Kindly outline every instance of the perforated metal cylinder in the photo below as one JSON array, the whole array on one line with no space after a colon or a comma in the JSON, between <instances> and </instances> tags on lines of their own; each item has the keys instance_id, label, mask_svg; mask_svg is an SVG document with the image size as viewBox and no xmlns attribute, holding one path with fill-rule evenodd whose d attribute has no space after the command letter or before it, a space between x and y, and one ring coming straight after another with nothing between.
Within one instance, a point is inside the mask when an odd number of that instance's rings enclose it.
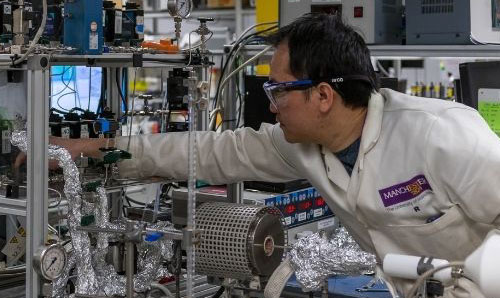
<instances>
[{"instance_id":1,"label":"perforated metal cylinder","mask_svg":"<svg viewBox=\"0 0 500 298\"><path fill-rule=\"evenodd\" d=\"M196 228L203 231L201 241L196 250L196 272L204 275L218 277L229 277L241 280L249 280L253 275L269 276L281 262L284 252L283 248L286 243L285 233L280 211L274 207L258 206L227 203L205 203L196 210Z\"/></svg>"}]
</instances>

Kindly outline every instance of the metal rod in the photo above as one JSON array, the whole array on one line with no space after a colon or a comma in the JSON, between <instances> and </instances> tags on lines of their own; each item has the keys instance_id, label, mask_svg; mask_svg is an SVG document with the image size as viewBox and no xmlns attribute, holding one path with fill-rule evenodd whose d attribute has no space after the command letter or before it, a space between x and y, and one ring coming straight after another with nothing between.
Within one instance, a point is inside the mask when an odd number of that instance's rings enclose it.
<instances>
[{"instance_id":1,"label":"metal rod","mask_svg":"<svg viewBox=\"0 0 500 298\"><path fill-rule=\"evenodd\" d=\"M124 234L130 232L126 230L115 229L105 228L101 228L93 226L83 226L81 227L77 227L76 229L80 231L90 232L97 233L105 233ZM150 233L160 233L165 237L169 239L176 240L182 240L183 236L182 232L172 231L161 230L161 229L146 228L146 230L142 232L143 234Z\"/></svg>"},{"instance_id":2,"label":"metal rod","mask_svg":"<svg viewBox=\"0 0 500 298\"><path fill-rule=\"evenodd\" d=\"M163 234L163 236L169 239L176 240L181 240L183 239L183 235L182 232L172 231L168 231L157 229L150 228L146 228L145 234L146 232L153 233L159 233Z\"/></svg>"},{"instance_id":3,"label":"metal rod","mask_svg":"<svg viewBox=\"0 0 500 298\"><path fill-rule=\"evenodd\" d=\"M126 230L122 230L105 228L100 228L92 226L83 226L75 228L80 231L90 232L99 233L107 233L124 234L128 232Z\"/></svg>"},{"instance_id":4,"label":"metal rod","mask_svg":"<svg viewBox=\"0 0 500 298\"><path fill-rule=\"evenodd\" d=\"M292 248L289 246L273 245L274 248L288 249ZM262 247L265 245L263 244L253 244L253 246Z\"/></svg>"},{"instance_id":5,"label":"metal rod","mask_svg":"<svg viewBox=\"0 0 500 298\"><path fill-rule=\"evenodd\" d=\"M134 243L130 241L126 243L126 290L127 298L134 298L134 279L133 281L134 273Z\"/></svg>"},{"instance_id":6,"label":"metal rod","mask_svg":"<svg viewBox=\"0 0 500 298\"><path fill-rule=\"evenodd\" d=\"M92 295L85 294L81 294L75 293L75 297L78 298L111 298L108 296Z\"/></svg>"}]
</instances>

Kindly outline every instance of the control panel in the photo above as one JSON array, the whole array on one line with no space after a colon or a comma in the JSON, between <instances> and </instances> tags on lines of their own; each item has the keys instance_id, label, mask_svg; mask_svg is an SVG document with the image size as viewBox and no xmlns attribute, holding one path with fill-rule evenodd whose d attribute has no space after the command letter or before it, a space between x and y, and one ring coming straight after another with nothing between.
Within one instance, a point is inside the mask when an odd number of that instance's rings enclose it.
<instances>
[{"instance_id":1,"label":"control panel","mask_svg":"<svg viewBox=\"0 0 500 298\"><path fill-rule=\"evenodd\" d=\"M335 216L329 208L324 199L314 187L304 189L284 194L275 195L271 197L264 199L265 205L277 207L283 214L286 226L289 228Z\"/></svg>"}]
</instances>

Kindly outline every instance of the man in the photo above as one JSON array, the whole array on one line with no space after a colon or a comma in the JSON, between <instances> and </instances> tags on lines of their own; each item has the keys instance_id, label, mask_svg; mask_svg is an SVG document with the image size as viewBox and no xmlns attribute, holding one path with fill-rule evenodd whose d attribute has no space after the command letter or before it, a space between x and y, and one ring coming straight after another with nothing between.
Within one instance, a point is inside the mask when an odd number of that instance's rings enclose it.
<instances>
[{"instance_id":1,"label":"man","mask_svg":"<svg viewBox=\"0 0 500 298\"><path fill-rule=\"evenodd\" d=\"M276 114L279 125L262 125L260 130L243 129L221 133L201 132L197 133L198 151L197 178L216 184L248 180L283 181L305 178L322 194L330 207L364 250L374 253L380 261L388 253L431 256L451 260L462 260L478 247L488 231L499 225L500 205L495 181L500 175L500 141L476 111L463 105L438 100L413 97L385 89L377 90L377 79L371 64L369 52L360 36L333 15L306 15L269 37L276 49L271 64L270 80L264 87L271 101L270 110ZM171 133L164 135L132 136L130 150L134 158L121 164L120 169L123 176L159 176L183 179L187 178L187 135L183 133ZM96 155L104 140L77 141L71 140L60 144L68 147L74 156L81 154ZM445 297L483 297L471 281L461 278L455 288L447 288ZM400 293L406 293L412 281L392 280ZM116 147L127 149L127 137L116 139Z\"/></svg>"}]
</instances>

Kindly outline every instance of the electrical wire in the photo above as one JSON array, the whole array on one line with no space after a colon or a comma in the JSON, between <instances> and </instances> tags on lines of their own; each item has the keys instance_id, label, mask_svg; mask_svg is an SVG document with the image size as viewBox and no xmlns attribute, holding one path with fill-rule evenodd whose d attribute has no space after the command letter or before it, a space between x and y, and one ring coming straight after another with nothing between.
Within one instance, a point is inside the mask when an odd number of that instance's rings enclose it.
<instances>
[{"instance_id":1,"label":"electrical wire","mask_svg":"<svg viewBox=\"0 0 500 298\"><path fill-rule=\"evenodd\" d=\"M168 129L168 124L170 121L169 116L170 118L170 109L167 116L169 118L164 118L166 117L165 114L162 114L161 119L161 124L160 133L164 133L166 129L165 128L165 122L167 123L167 127ZM165 110L168 104L167 99L167 88L165 88L162 103L162 111L166 111ZM162 79L162 83L163 81L163 68L161 73ZM163 87L163 82L162 84L162 89ZM168 83L167 86L168 88Z\"/></svg>"},{"instance_id":2,"label":"electrical wire","mask_svg":"<svg viewBox=\"0 0 500 298\"><path fill-rule=\"evenodd\" d=\"M228 55L227 59L222 69L219 80L217 86L216 93L214 98L213 109L209 115L210 122L209 127L212 130L216 130L215 125L216 125L217 115L222 109L222 102L218 100L221 95L221 86L227 67L234 61L231 56L235 56L241 49L241 44L246 45L251 39L259 34L278 28L277 27L272 27L256 33L251 34L242 39L238 44L234 44L233 47Z\"/></svg>"},{"instance_id":3,"label":"electrical wire","mask_svg":"<svg viewBox=\"0 0 500 298\"><path fill-rule=\"evenodd\" d=\"M265 22L261 23L255 24L251 26L244 30L236 40L236 43L242 39L248 32L257 27L268 25L276 25L279 23L277 22Z\"/></svg>"},{"instance_id":4,"label":"electrical wire","mask_svg":"<svg viewBox=\"0 0 500 298\"><path fill-rule=\"evenodd\" d=\"M222 91L230 78L236 74L246 66L249 64L250 64L262 56L267 52L273 48L273 46L269 45L271 46L268 46L258 53L251 58L246 61L242 64L236 69L228 75L222 83L221 89Z\"/></svg>"},{"instance_id":5,"label":"electrical wire","mask_svg":"<svg viewBox=\"0 0 500 298\"><path fill-rule=\"evenodd\" d=\"M89 86L88 105L88 109L86 110L90 111L91 98L91 94L92 78L92 68L90 65L89 70Z\"/></svg>"},{"instance_id":6,"label":"electrical wire","mask_svg":"<svg viewBox=\"0 0 500 298\"><path fill-rule=\"evenodd\" d=\"M239 84L239 80L237 80L236 85L239 105L238 109L238 113L236 125L235 127L236 129L239 128L243 106L244 102L243 104L242 96Z\"/></svg>"},{"instance_id":7,"label":"electrical wire","mask_svg":"<svg viewBox=\"0 0 500 298\"><path fill-rule=\"evenodd\" d=\"M500 45L500 43L490 42L486 42L480 41L474 37L473 33L471 31L469 38L472 43L478 45Z\"/></svg>"},{"instance_id":8,"label":"electrical wire","mask_svg":"<svg viewBox=\"0 0 500 298\"><path fill-rule=\"evenodd\" d=\"M276 26L275 26L268 28L261 31L250 34L238 41L238 43L234 43L234 44L231 50L228 55L227 59L222 69L219 80L217 86L216 93L214 99L214 109L218 106L221 88L221 84L226 72L227 67L232 64L233 60L232 57L235 56L240 51L241 45L246 45L247 41L251 40L252 38L261 34L264 33L271 31L279 27Z\"/></svg>"},{"instance_id":9,"label":"electrical wire","mask_svg":"<svg viewBox=\"0 0 500 298\"><path fill-rule=\"evenodd\" d=\"M64 71L62 74L57 74L57 75L61 75L61 81L65 87L61 90L55 94L52 94L48 97L51 98L60 94L64 92L68 88L73 91L71 87L64 82L64 74L72 67L65 68L67 67L63 67ZM51 84L51 88L52 86L54 84ZM56 75L51 75L51 76L55 76Z\"/></svg>"},{"instance_id":10,"label":"electrical wire","mask_svg":"<svg viewBox=\"0 0 500 298\"><path fill-rule=\"evenodd\" d=\"M68 113L69 112L62 111L56 108L50 108L50 111L56 112L60 114L64 114L63 115Z\"/></svg>"},{"instance_id":11,"label":"electrical wire","mask_svg":"<svg viewBox=\"0 0 500 298\"><path fill-rule=\"evenodd\" d=\"M390 77L390 76L389 72L385 69L379 60L377 58L376 63L377 67L381 72L384 76L389 77Z\"/></svg>"},{"instance_id":12,"label":"electrical wire","mask_svg":"<svg viewBox=\"0 0 500 298\"><path fill-rule=\"evenodd\" d=\"M52 188L48 188L48 190L55 192L58 196L59 197L58 202L54 205L50 205L47 207L51 208L54 208L59 206L61 202L63 197L61 193L57 190Z\"/></svg>"},{"instance_id":13,"label":"electrical wire","mask_svg":"<svg viewBox=\"0 0 500 298\"><path fill-rule=\"evenodd\" d=\"M134 203L134 204L142 206L147 205L146 203L135 200L125 194L125 196L124 197L131 207L131 204L129 203Z\"/></svg>"},{"instance_id":14,"label":"electrical wire","mask_svg":"<svg viewBox=\"0 0 500 298\"><path fill-rule=\"evenodd\" d=\"M242 64L235 70L228 75L224 80L221 85L221 89L220 94L222 94L222 92L229 79L236 74L246 66L251 63L252 63L263 55L273 47L274 46L268 46L254 56L246 61ZM210 122L210 128L214 128L215 127L216 119L216 115L214 115ZM222 108L220 103L219 106L213 111L220 111Z\"/></svg>"},{"instance_id":15,"label":"electrical wire","mask_svg":"<svg viewBox=\"0 0 500 298\"><path fill-rule=\"evenodd\" d=\"M421 275L419 277L415 282L412 287L409 291L407 295L405 297L411 298L415 297L418 290L426 279L430 277L437 272L451 267L462 267L464 266L464 262L449 262L451 263L441 266L439 266L433 269L427 271Z\"/></svg>"},{"instance_id":16,"label":"electrical wire","mask_svg":"<svg viewBox=\"0 0 500 298\"><path fill-rule=\"evenodd\" d=\"M101 83L100 97L99 99L98 106L96 112L97 115L100 115L103 110L103 106L107 106L107 96L106 92L107 82L107 68L102 68Z\"/></svg>"},{"instance_id":17,"label":"electrical wire","mask_svg":"<svg viewBox=\"0 0 500 298\"><path fill-rule=\"evenodd\" d=\"M217 298L221 297L224 292L225 292L225 288L224 286L220 286L218 290L211 298Z\"/></svg>"},{"instance_id":18,"label":"electrical wire","mask_svg":"<svg viewBox=\"0 0 500 298\"><path fill-rule=\"evenodd\" d=\"M116 83L118 91L119 94L123 104L124 110L124 111L125 116L128 112L128 106L124 95L122 91L122 87L120 83L120 69L118 68L117 67L115 76L116 78Z\"/></svg>"},{"instance_id":19,"label":"electrical wire","mask_svg":"<svg viewBox=\"0 0 500 298\"><path fill-rule=\"evenodd\" d=\"M132 98L132 104L130 114L130 124L128 140L127 147L127 151L130 151L130 147L132 131L134 111L135 99L136 84L137 74L137 68L135 68L134 79L133 89Z\"/></svg>"},{"instance_id":20,"label":"electrical wire","mask_svg":"<svg viewBox=\"0 0 500 298\"><path fill-rule=\"evenodd\" d=\"M58 98L56 102L57 106L62 110L68 112L70 111L64 108L60 105L60 99L65 96L68 95L70 95L74 93L72 92L68 92L70 93L66 93L58 97Z\"/></svg>"}]
</instances>

